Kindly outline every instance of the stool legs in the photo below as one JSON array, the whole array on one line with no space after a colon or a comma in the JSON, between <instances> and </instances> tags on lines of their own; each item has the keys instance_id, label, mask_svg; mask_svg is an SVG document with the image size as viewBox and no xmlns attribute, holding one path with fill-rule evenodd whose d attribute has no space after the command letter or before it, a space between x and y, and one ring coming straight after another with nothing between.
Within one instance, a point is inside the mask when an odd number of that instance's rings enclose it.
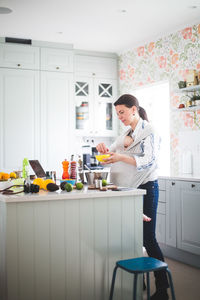
<instances>
[{"instance_id":1,"label":"stool legs","mask_svg":"<svg viewBox=\"0 0 200 300\"><path fill-rule=\"evenodd\" d=\"M150 283L149 276L149 272L145 273L147 274L147 300L150 300Z\"/></svg>"},{"instance_id":2,"label":"stool legs","mask_svg":"<svg viewBox=\"0 0 200 300\"><path fill-rule=\"evenodd\" d=\"M168 275L170 285L172 297L172 300L176 300L175 295L173 283L171 273L169 269L167 268L166 267L166 271Z\"/></svg>"},{"instance_id":3,"label":"stool legs","mask_svg":"<svg viewBox=\"0 0 200 300\"><path fill-rule=\"evenodd\" d=\"M112 300L113 299L113 295L115 282L116 274L118 266L115 266L114 271L113 269L113 274L111 288L109 298L109 300Z\"/></svg>"},{"instance_id":4,"label":"stool legs","mask_svg":"<svg viewBox=\"0 0 200 300\"><path fill-rule=\"evenodd\" d=\"M134 278L133 293L133 300L136 300L137 294L137 282L138 274L136 273L134 274Z\"/></svg>"}]
</instances>

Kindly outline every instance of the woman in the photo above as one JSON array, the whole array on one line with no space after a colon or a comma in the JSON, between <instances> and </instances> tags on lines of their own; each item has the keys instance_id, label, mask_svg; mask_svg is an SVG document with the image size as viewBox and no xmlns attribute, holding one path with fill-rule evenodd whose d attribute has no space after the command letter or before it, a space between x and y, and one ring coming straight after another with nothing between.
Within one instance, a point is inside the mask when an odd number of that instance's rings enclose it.
<instances>
[{"instance_id":1,"label":"woman","mask_svg":"<svg viewBox=\"0 0 200 300\"><path fill-rule=\"evenodd\" d=\"M140 109L138 101L133 95L125 94L120 97L114 104L118 118L126 126L131 126L128 130L117 138L115 142L111 146L109 150L104 143L98 144L96 148L101 154L110 153L110 157L104 160L104 164L111 164L111 180L114 184L122 186L141 188L146 190L146 195L144 196L143 209L143 213L151 218L151 222L143 222L143 243L149 256L164 261L163 255L157 242L155 234L158 199L157 164L158 146L159 145L158 138L149 122L140 118ZM169 299L167 292L167 288L169 287L166 272L162 271L154 272L155 278L156 290L155 294L150 298L153 300L162 300Z\"/></svg>"}]
</instances>

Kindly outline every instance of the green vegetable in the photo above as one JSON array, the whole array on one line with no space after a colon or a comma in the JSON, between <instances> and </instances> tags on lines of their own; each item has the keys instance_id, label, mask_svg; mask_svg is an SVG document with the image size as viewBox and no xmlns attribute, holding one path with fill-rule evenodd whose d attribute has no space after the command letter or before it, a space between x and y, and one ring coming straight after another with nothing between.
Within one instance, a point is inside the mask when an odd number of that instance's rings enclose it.
<instances>
[{"instance_id":1,"label":"green vegetable","mask_svg":"<svg viewBox=\"0 0 200 300\"><path fill-rule=\"evenodd\" d=\"M102 186L106 186L107 185L107 181L108 180L104 179L102 181Z\"/></svg>"},{"instance_id":2,"label":"green vegetable","mask_svg":"<svg viewBox=\"0 0 200 300\"><path fill-rule=\"evenodd\" d=\"M64 187L66 188L64 189L68 192L70 192L74 189L73 188L72 184L68 183L66 183Z\"/></svg>"},{"instance_id":3,"label":"green vegetable","mask_svg":"<svg viewBox=\"0 0 200 300\"><path fill-rule=\"evenodd\" d=\"M77 190L79 190L83 189L83 183L79 182L75 184L77 185L76 186Z\"/></svg>"}]
</instances>

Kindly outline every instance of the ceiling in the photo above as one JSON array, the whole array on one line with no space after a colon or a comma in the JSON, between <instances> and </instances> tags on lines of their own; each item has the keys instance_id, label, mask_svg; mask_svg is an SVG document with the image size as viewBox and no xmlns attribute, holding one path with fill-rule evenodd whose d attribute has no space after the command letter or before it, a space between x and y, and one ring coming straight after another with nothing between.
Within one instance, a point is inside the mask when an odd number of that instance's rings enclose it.
<instances>
[{"instance_id":1,"label":"ceiling","mask_svg":"<svg viewBox=\"0 0 200 300\"><path fill-rule=\"evenodd\" d=\"M9 7L13 12L9 14L0 14L0 36L23 38L38 40L73 44L75 49L79 49L95 51L115 52L119 53L138 46L166 35L175 32L188 26L200 23L200 0L98 0L53 0L0 0L0 7ZM197 6L196 10L191 6Z\"/></svg>"}]
</instances>

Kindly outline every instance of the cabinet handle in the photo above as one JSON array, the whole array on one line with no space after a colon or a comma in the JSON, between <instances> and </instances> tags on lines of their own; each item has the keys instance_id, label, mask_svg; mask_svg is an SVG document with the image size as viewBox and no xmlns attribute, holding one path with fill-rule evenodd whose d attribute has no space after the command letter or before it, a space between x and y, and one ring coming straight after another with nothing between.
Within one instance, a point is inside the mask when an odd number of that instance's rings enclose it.
<instances>
[{"instance_id":1,"label":"cabinet handle","mask_svg":"<svg viewBox=\"0 0 200 300\"><path fill-rule=\"evenodd\" d=\"M59 69L58 65L56 68L57 69Z\"/></svg>"},{"instance_id":2,"label":"cabinet handle","mask_svg":"<svg viewBox=\"0 0 200 300\"><path fill-rule=\"evenodd\" d=\"M175 182L172 182L172 185L175 185Z\"/></svg>"},{"instance_id":3,"label":"cabinet handle","mask_svg":"<svg viewBox=\"0 0 200 300\"><path fill-rule=\"evenodd\" d=\"M94 76L97 74L93 73L91 74Z\"/></svg>"},{"instance_id":4,"label":"cabinet handle","mask_svg":"<svg viewBox=\"0 0 200 300\"><path fill-rule=\"evenodd\" d=\"M195 184L191 184L192 189L194 186L195 188Z\"/></svg>"},{"instance_id":5,"label":"cabinet handle","mask_svg":"<svg viewBox=\"0 0 200 300\"><path fill-rule=\"evenodd\" d=\"M18 67L22 66L20 65L22 64L17 64Z\"/></svg>"}]
</instances>

